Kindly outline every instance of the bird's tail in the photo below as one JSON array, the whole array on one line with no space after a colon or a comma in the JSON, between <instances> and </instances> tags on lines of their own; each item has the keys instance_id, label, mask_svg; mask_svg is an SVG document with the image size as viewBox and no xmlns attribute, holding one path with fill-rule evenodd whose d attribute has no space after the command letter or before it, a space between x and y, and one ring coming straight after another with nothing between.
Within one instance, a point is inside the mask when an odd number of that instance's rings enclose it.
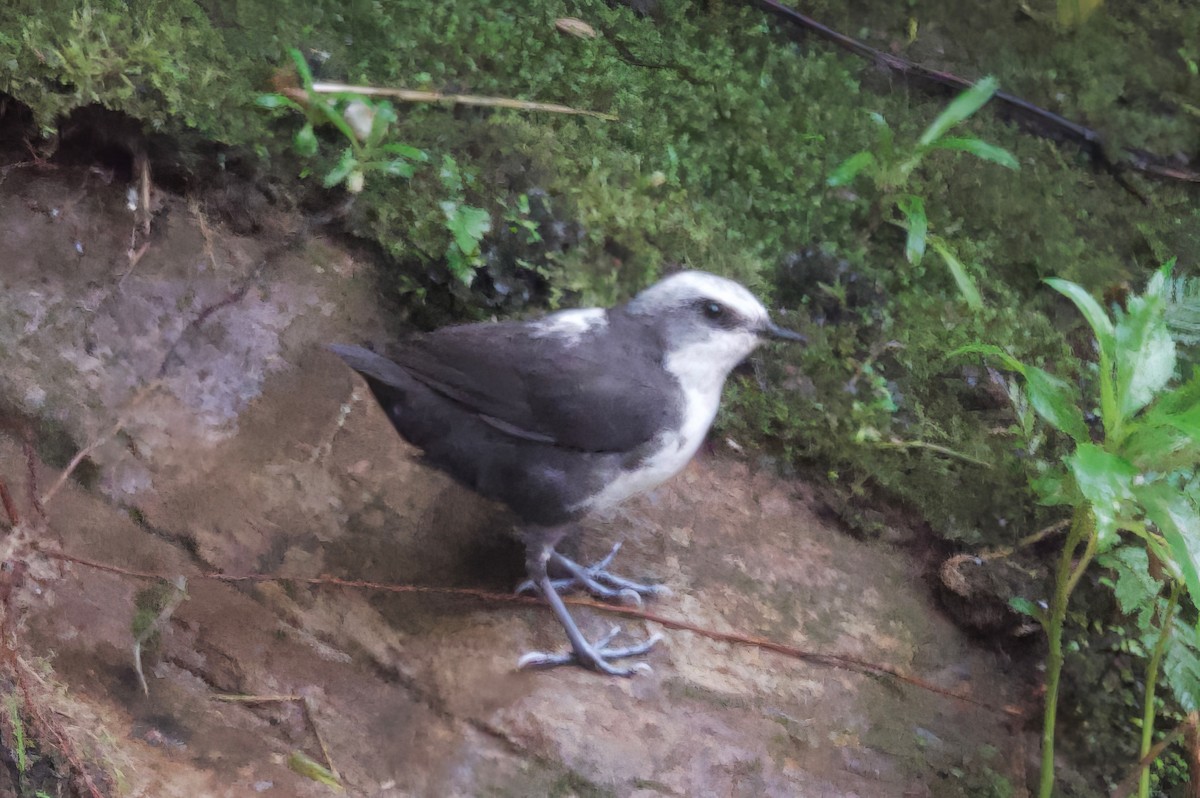
<instances>
[{"instance_id":1,"label":"bird's tail","mask_svg":"<svg viewBox=\"0 0 1200 798\"><path fill-rule=\"evenodd\" d=\"M387 385L399 387L410 385L413 379L401 366L378 354L360 346L336 344L330 344L327 348L341 358L346 364L359 373Z\"/></svg>"}]
</instances>

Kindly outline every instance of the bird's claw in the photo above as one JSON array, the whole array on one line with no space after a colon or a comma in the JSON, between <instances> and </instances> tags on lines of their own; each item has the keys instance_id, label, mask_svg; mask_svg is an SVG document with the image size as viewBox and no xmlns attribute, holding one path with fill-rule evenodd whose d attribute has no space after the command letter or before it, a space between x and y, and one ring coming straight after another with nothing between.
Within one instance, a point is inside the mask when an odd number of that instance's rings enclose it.
<instances>
[{"instance_id":1,"label":"bird's claw","mask_svg":"<svg viewBox=\"0 0 1200 798\"><path fill-rule=\"evenodd\" d=\"M547 668L573 664L578 664L593 670L616 676L629 677L640 673L650 674L654 671L648 663L641 662L625 667L613 665L611 661L645 654L664 638L660 633L656 633L639 643L624 647L610 648L609 645L620 631L618 627L613 627L609 633L600 639L579 649L556 653L535 651L524 654L518 661L517 667L521 669L530 668Z\"/></svg>"},{"instance_id":2,"label":"bird's claw","mask_svg":"<svg viewBox=\"0 0 1200 798\"><path fill-rule=\"evenodd\" d=\"M604 558L589 566L583 566L556 552L551 555L551 561L569 573L569 577L552 580L551 584L558 593L581 587L594 597L607 600L617 600L621 603L639 608L643 606L642 597L658 597L670 595L670 589L664 585L639 583L614 574L607 570L622 546L618 541ZM526 580L517 586L516 593L536 593L536 586L532 580Z\"/></svg>"}]
</instances>

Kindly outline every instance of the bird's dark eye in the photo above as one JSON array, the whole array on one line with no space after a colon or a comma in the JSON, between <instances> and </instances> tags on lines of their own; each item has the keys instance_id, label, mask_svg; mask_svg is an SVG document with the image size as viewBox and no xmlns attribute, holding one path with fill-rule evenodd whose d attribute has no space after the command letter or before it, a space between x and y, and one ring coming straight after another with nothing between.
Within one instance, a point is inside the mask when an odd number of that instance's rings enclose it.
<instances>
[{"instance_id":1,"label":"bird's dark eye","mask_svg":"<svg viewBox=\"0 0 1200 798\"><path fill-rule=\"evenodd\" d=\"M725 312L725 308L720 304L714 301L709 301L704 303L702 309L705 316L711 320L716 320L721 318Z\"/></svg>"}]
</instances>

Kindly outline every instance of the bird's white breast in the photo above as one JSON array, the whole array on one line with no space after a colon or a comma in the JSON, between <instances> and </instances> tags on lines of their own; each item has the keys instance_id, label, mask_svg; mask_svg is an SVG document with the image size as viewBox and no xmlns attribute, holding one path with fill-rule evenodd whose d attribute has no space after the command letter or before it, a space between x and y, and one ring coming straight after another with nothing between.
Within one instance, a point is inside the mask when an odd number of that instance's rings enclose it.
<instances>
[{"instance_id":1,"label":"bird's white breast","mask_svg":"<svg viewBox=\"0 0 1200 798\"><path fill-rule=\"evenodd\" d=\"M656 449L637 467L623 473L583 504L591 508L602 509L613 506L637 494L651 490L681 471L693 457L704 440L717 412L727 370L713 369L711 362L696 358L696 353L684 349L668 356L664 365L679 381L682 391L682 423L678 429L662 431L655 439Z\"/></svg>"}]
</instances>

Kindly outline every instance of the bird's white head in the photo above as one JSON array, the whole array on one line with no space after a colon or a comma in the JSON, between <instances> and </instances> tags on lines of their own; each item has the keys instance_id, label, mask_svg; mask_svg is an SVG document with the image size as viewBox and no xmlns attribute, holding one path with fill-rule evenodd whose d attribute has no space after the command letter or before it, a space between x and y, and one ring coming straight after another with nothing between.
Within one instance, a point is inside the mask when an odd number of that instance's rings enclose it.
<instances>
[{"instance_id":1,"label":"bird's white head","mask_svg":"<svg viewBox=\"0 0 1200 798\"><path fill-rule=\"evenodd\" d=\"M631 315L652 323L661 333L666 349L665 365L689 388L702 390L719 389L729 372L744 359L767 337L803 341L803 336L779 327L772 322L766 309L752 293L737 282L702 271L686 271L669 276L641 292L627 304L625 310Z\"/></svg>"}]
</instances>

